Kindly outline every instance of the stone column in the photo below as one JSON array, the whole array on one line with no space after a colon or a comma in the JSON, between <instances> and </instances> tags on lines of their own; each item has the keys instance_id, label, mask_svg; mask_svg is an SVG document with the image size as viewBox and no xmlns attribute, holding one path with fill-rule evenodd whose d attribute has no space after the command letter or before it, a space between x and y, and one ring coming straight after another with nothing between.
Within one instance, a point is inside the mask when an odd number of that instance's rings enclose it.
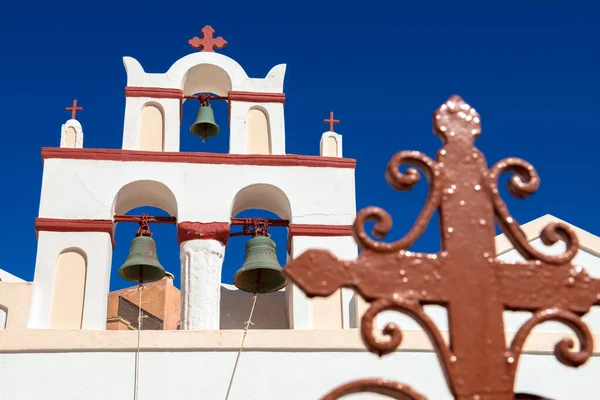
<instances>
[{"instance_id":1,"label":"stone column","mask_svg":"<svg viewBox=\"0 0 600 400\"><path fill-rule=\"evenodd\" d=\"M226 243L229 236L229 223L223 222L202 223L198 222L183 222L178 225L178 234L180 245L181 275L181 330L218 330L220 326L220 297L222 268Z\"/></svg>"}]
</instances>

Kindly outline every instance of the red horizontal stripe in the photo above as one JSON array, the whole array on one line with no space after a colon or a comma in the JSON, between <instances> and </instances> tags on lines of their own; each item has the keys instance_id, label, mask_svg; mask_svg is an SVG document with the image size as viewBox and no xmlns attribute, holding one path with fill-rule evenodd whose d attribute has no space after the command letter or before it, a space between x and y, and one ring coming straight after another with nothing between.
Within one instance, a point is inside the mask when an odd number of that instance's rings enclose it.
<instances>
[{"instance_id":1,"label":"red horizontal stripe","mask_svg":"<svg viewBox=\"0 0 600 400\"><path fill-rule=\"evenodd\" d=\"M161 162L207 164L249 165L266 166L293 166L316 167L345 168L355 169L357 160L346 158L295 155L256 155L178 152L161 152L114 149L55 148L45 146L42 150L42 160L55 158L65 159L100 160L140 162Z\"/></svg>"},{"instance_id":2,"label":"red horizontal stripe","mask_svg":"<svg viewBox=\"0 0 600 400\"><path fill-rule=\"evenodd\" d=\"M140 97L163 98L172 98L181 99L183 95L183 91L179 89L165 88L139 87L125 87L125 93L126 97Z\"/></svg>"},{"instance_id":3,"label":"red horizontal stripe","mask_svg":"<svg viewBox=\"0 0 600 400\"><path fill-rule=\"evenodd\" d=\"M36 218L35 222L36 236L39 231L66 232L107 232L110 236L114 248L114 225L112 220L82 219L69 219L47 218Z\"/></svg>"}]
</instances>

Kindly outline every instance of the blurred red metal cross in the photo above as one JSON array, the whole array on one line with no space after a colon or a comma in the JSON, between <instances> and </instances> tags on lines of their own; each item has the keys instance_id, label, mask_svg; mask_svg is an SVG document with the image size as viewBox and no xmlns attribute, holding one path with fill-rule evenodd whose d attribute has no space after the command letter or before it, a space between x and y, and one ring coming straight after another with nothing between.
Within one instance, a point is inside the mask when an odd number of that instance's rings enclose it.
<instances>
[{"instance_id":1,"label":"blurred red metal cross","mask_svg":"<svg viewBox=\"0 0 600 400\"><path fill-rule=\"evenodd\" d=\"M334 132L334 124L340 123L340 121L335 119L334 118L334 113L332 110L330 113L330 118L324 120L325 123L329 123L329 130L330 132Z\"/></svg>"},{"instance_id":2,"label":"blurred red metal cross","mask_svg":"<svg viewBox=\"0 0 600 400\"><path fill-rule=\"evenodd\" d=\"M77 101L78 100L74 99L71 107L66 107L66 111L70 111L72 112L71 119L76 119L76 115L77 111L82 111L83 109L82 107L78 107L77 105Z\"/></svg>"},{"instance_id":3,"label":"blurred red metal cross","mask_svg":"<svg viewBox=\"0 0 600 400\"><path fill-rule=\"evenodd\" d=\"M213 37L214 33L214 29L210 25L206 25L202 30L203 38L194 37L187 42L191 45L190 46L201 51L214 52L214 48L222 48L227 45L227 41L220 36L216 38Z\"/></svg>"}]
</instances>

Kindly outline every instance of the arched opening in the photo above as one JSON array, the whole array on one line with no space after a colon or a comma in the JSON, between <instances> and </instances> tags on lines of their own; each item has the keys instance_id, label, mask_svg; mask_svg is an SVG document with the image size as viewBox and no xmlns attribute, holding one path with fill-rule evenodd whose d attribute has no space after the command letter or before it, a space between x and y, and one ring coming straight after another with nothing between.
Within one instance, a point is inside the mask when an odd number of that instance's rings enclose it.
<instances>
[{"instance_id":1,"label":"arched opening","mask_svg":"<svg viewBox=\"0 0 600 400\"><path fill-rule=\"evenodd\" d=\"M190 68L183 77L182 82L182 88L184 96L191 95L200 92L210 92L220 96L227 96L229 91L232 89L232 82L229 73L219 66L211 64L199 64Z\"/></svg>"},{"instance_id":2,"label":"arched opening","mask_svg":"<svg viewBox=\"0 0 600 400\"><path fill-rule=\"evenodd\" d=\"M0 330L5 330L6 328L7 323L8 309L4 306L0 304Z\"/></svg>"},{"instance_id":3,"label":"arched opening","mask_svg":"<svg viewBox=\"0 0 600 400\"><path fill-rule=\"evenodd\" d=\"M144 105L141 112L141 120L139 140L140 140L139 147L140 150L151 151L164 151L164 133L165 129L164 114L164 110L160 104L152 102Z\"/></svg>"},{"instance_id":4,"label":"arched opening","mask_svg":"<svg viewBox=\"0 0 600 400\"><path fill-rule=\"evenodd\" d=\"M232 236L229 240L223 266L222 279L220 317L221 329L240 329L248 318L248 307L251 303L253 294L238 290L233 284L233 278L236 272L244 263L245 255L245 245L252 236ZM267 218L275 220L283 219L291 220L291 207L288 197L280 188L267 184L256 184L245 187L238 192L233 201L231 216L235 218ZM252 320L254 329L289 329L285 288L276 292L260 295ZM284 227L270 227L269 232L270 236L276 245L276 254L278 262L282 266L286 265L287 255L288 229ZM240 227L232 227L232 231L240 231Z\"/></svg>"},{"instance_id":5,"label":"arched opening","mask_svg":"<svg viewBox=\"0 0 600 400\"><path fill-rule=\"evenodd\" d=\"M269 120L267 111L260 107L254 107L249 110L246 123L246 146L247 154L272 154L271 133Z\"/></svg>"},{"instance_id":6,"label":"arched opening","mask_svg":"<svg viewBox=\"0 0 600 400\"><path fill-rule=\"evenodd\" d=\"M87 256L85 252L78 248L74 248L65 250L59 254L55 267L50 314L50 328L55 329L81 329L83 315L87 269Z\"/></svg>"},{"instance_id":7,"label":"arched opening","mask_svg":"<svg viewBox=\"0 0 600 400\"><path fill-rule=\"evenodd\" d=\"M70 126L66 128L65 147L71 148L75 148L76 146L76 138L77 134L75 128L71 126Z\"/></svg>"},{"instance_id":8,"label":"arched opening","mask_svg":"<svg viewBox=\"0 0 600 400\"><path fill-rule=\"evenodd\" d=\"M170 215L176 217L178 211L176 198L171 189L161 182L150 180L140 180L126 184L120 189L116 195L114 200L112 209L114 214L123 215L135 208L145 206L159 208L164 210Z\"/></svg>"},{"instance_id":9,"label":"arched opening","mask_svg":"<svg viewBox=\"0 0 600 400\"><path fill-rule=\"evenodd\" d=\"M180 302L179 279L180 271L176 224L171 223L163 224L149 223L150 228L156 247L156 258L168 274L161 280L145 284L142 293L142 330L176 330L180 320ZM115 245L113 254L107 317L107 330L138 330L139 292L137 283L125 280L118 275L118 271L130 254L130 246L140 225L135 222L117 222L115 230ZM178 208L174 193L165 185L156 181L143 180L129 183L118 192L113 205L114 215L139 216L146 212L149 216L166 217L177 217Z\"/></svg>"}]
</instances>

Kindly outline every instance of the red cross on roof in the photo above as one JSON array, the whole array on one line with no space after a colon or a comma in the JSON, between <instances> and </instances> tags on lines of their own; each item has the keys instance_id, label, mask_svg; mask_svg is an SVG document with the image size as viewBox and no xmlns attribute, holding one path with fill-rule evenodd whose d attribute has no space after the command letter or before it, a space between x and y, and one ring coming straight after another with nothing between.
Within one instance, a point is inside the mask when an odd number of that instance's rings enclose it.
<instances>
[{"instance_id":1,"label":"red cross on roof","mask_svg":"<svg viewBox=\"0 0 600 400\"><path fill-rule=\"evenodd\" d=\"M66 111L71 111L72 113L71 119L76 119L76 115L77 111L82 111L83 109L82 107L78 107L77 105L77 101L78 100L74 99L71 107L66 107Z\"/></svg>"},{"instance_id":2,"label":"red cross on roof","mask_svg":"<svg viewBox=\"0 0 600 400\"><path fill-rule=\"evenodd\" d=\"M214 52L214 48L223 48L227 45L227 41L220 36L216 38L213 37L214 33L214 29L210 25L206 25L202 30L203 37L201 38L195 36L187 42L191 45L190 46L201 51L210 52Z\"/></svg>"}]
</instances>

